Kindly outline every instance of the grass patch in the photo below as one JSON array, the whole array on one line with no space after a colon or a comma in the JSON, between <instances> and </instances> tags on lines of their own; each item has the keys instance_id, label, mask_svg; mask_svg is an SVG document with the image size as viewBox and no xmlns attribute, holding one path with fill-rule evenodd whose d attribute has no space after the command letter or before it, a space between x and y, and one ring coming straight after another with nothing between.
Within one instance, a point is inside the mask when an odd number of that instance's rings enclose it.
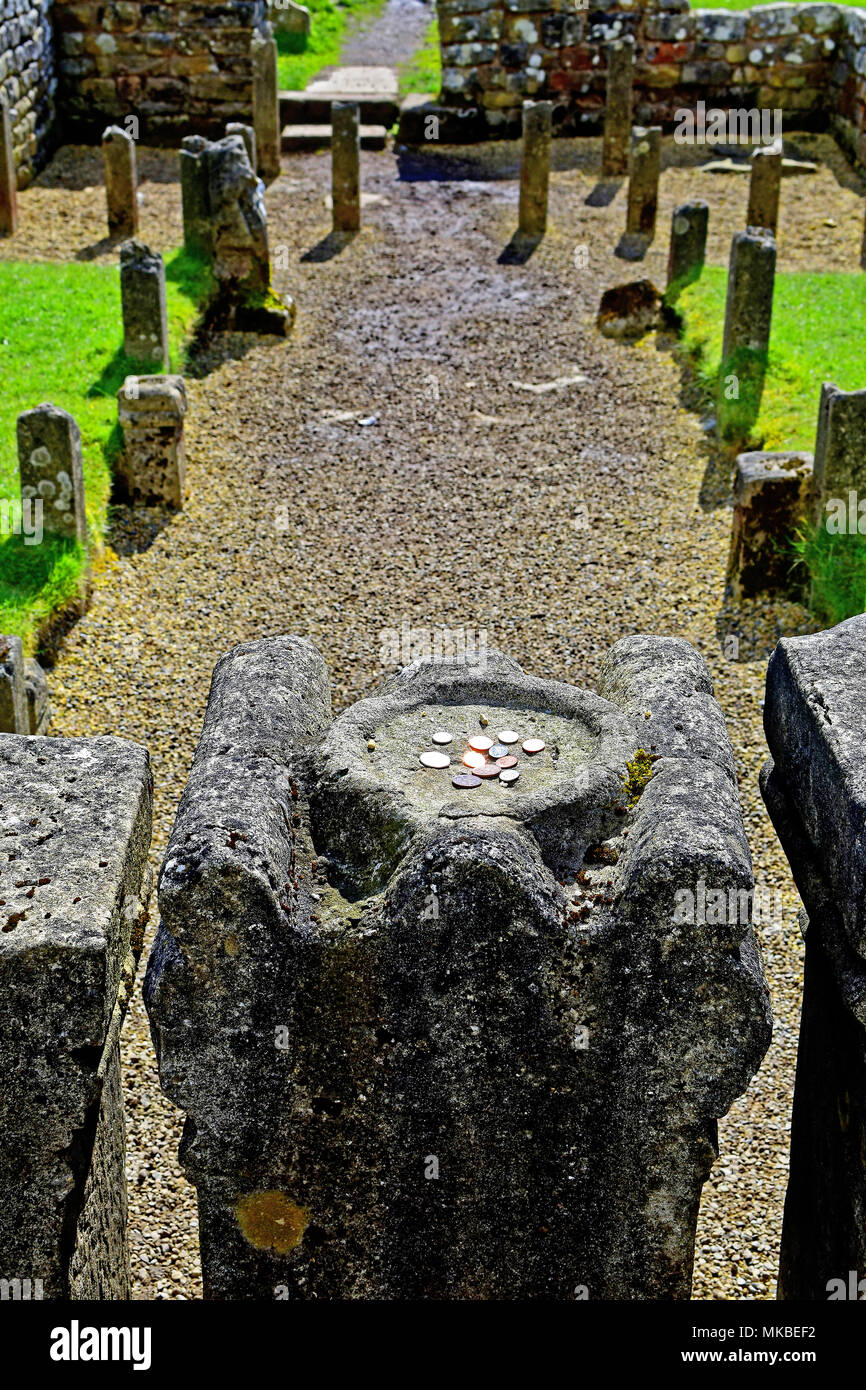
<instances>
[{"instance_id":1,"label":"grass patch","mask_svg":"<svg viewBox=\"0 0 866 1390\"><path fill-rule=\"evenodd\" d=\"M750 10L756 6L759 0L700 0L700 4L691 4L690 9L721 9L735 11ZM839 3L855 7L862 4L862 0L838 0Z\"/></svg>"},{"instance_id":2,"label":"grass patch","mask_svg":"<svg viewBox=\"0 0 866 1390\"><path fill-rule=\"evenodd\" d=\"M321 68L339 63L342 44L349 22L377 15L385 5L383 0L319 0L303 0L311 14L311 31L309 35L284 33L279 31L275 32L278 54L278 78L280 90L304 90L309 81Z\"/></svg>"},{"instance_id":3,"label":"grass patch","mask_svg":"<svg viewBox=\"0 0 866 1390\"><path fill-rule=\"evenodd\" d=\"M847 535L830 535L825 526L811 523L806 524L793 542L794 555L807 567L811 582L811 606L819 618L831 627L866 610L866 537L859 534Z\"/></svg>"},{"instance_id":4,"label":"grass patch","mask_svg":"<svg viewBox=\"0 0 866 1390\"><path fill-rule=\"evenodd\" d=\"M792 272L776 274L768 367L760 410L754 432L755 447L770 449L813 449L821 384L831 380L844 390L861 389L866 383L866 367L863 362L861 327L866 315L866 275ZM707 266L699 280L683 289L675 306L684 319L683 343L695 363L699 377L713 397L720 365L728 270Z\"/></svg>"},{"instance_id":5,"label":"grass patch","mask_svg":"<svg viewBox=\"0 0 866 1390\"><path fill-rule=\"evenodd\" d=\"M435 16L428 27L423 44L408 61L400 65L398 72L399 86L399 95L401 100L411 92L426 93L438 95L441 88L441 54L439 36L438 20Z\"/></svg>"},{"instance_id":6,"label":"grass patch","mask_svg":"<svg viewBox=\"0 0 866 1390\"><path fill-rule=\"evenodd\" d=\"M111 484L110 459L116 440L116 393L128 374L142 374L143 366L126 358L122 350L119 266L89 263L36 263L0 261L0 298L4 306L4 335L0 342L0 498L19 499L16 422L19 413L47 400L75 416L81 431L88 528L97 545L104 532ZM40 545L25 545L23 536L0 536L0 632L19 635L32 653L40 625L75 595L86 558L75 544L45 537ZM172 370L185 370L185 354L201 301L209 289L209 270L198 260L179 250L166 261L167 297Z\"/></svg>"}]
</instances>

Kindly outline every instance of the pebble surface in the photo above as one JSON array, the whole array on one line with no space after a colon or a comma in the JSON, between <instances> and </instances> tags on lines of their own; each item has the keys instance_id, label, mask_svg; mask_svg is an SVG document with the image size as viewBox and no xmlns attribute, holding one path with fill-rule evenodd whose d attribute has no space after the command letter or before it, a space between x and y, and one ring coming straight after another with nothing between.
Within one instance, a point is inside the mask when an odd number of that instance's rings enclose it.
<instances>
[{"instance_id":1,"label":"pebble surface","mask_svg":"<svg viewBox=\"0 0 866 1390\"><path fill-rule=\"evenodd\" d=\"M758 792L757 773L766 755L760 714L767 656L780 635L813 630L811 617L797 606L757 601L735 611L722 598L731 519L727 469L709 447L670 343L653 336L633 348L604 339L592 327L602 289L646 273L663 285L669 220L674 204L699 195L711 202L709 260L721 264L745 214L748 180L674 168L662 175L658 237L642 267L626 266L611 255L624 225L625 186L606 206L591 206L600 141L583 141L571 166L552 173L548 235L526 263L502 257L516 224L517 183L473 169L449 181L419 179L391 153L362 155L363 188L374 195L359 236L335 250L325 200L331 171L327 155L288 158L267 196L278 291L294 295L297 325L287 342L228 335L208 348L188 384L187 440L189 500L182 515L116 510L90 608L68 638L50 678L57 735L118 734L149 747L155 778L154 866L158 868L199 736L213 665L235 642L291 631L317 642L330 665L336 711L369 692L391 671L383 632L411 628L473 628L535 675L593 686L606 647L628 632L649 631L684 636L706 656L729 724L758 884L782 892L784 919L759 931L776 1017L775 1039L756 1079L720 1125L720 1157L705 1190L699 1223L694 1296L703 1299L773 1298L785 1181L802 969L796 893ZM176 1161L183 1119L162 1096L139 990L123 1034L133 1279L136 1298L200 1298L195 1197ZM107 257L99 156L66 149L22 199L22 231L0 244L0 256ZM779 267L857 270L863 214L855 180L821 172L783 183ZM161 251L181 241L176 157L142 150L142 238ZM803 137L803 156L841 160L828 140ZM513 380L567 383L540 394L513 389ZM589 247L585 269L574 250Z\"/></svg>"}]
</instances>

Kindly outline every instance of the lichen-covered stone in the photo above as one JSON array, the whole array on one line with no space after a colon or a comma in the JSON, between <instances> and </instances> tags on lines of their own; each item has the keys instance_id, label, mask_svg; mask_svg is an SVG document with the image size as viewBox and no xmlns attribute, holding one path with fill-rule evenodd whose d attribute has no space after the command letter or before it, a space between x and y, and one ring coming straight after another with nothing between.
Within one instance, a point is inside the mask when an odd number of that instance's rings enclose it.
<instances>
[{"instance_id":1,"label":"lichen-covered stone","mask_svg":"<svg viewBox=\"0 0 866 1390\"><path fill-rule=\"evenodd\" d=\"M794 598L803 596L804 576L794 568L793 540L797 529L812 512L813 457L807 452L756 452L738 454L734 471L734 507L731 546L726 577L736 601L762 594L779 594Z\"/></svg>"}]
</instances>

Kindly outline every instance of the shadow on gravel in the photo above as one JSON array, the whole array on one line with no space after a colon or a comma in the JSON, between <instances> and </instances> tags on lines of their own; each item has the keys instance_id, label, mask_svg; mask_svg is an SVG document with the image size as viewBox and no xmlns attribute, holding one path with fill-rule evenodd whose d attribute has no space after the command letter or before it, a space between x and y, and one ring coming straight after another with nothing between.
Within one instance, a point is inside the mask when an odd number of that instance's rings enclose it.
<instances>
[{"instance_id":1,"label":"shadow on gravel","mask_svg":"<svg viewBox=\"0 0 866 1390\"><path fill-rule=\"evenodd\" d=\"M135 506L120 501L110 504L105 538L107 543L118 556L127 557L145 552L150 548L161 532L169 526L178 513L158 507Z\"/></svg>"},{"instance_id":2,"label":"shadow on gravel","mask_svg":"<svg viewBox=\"0 0 866 1390\"><path fill-rule=\"evenodd\" d=\"M586 206L601 208L606 208L613 202L623 182L622 178L610 180L600 180L590 192L584 200Z\"/></svg>"},{"instance_id":3,"label":"shadow on gravel","mask_svg":"<svg viewBox=\"0 0 866 1390\"><path fill-rule=\"evenodd\" d=\"M337 256L352 243L357 236L357 232L345 231L332 231L311 248L300 256L301 263L321 263L329 261Z\"/></svg>"},{"instance_id":4,"label":"shadow on gravel","mask_svg":"<svg viewBox=\"0 0 866 1390\"><path fill-rule=\"evenodd\" d=\"M541 236L528 237L516 231L507 245L502 251L497 259L498 263L504 265L522 265L527 263L543 239Z\"/></svg>"},{"instance_id":5,"label":"shadow on gravel","mask_svg":"<svg viewBox=\"0 0 866 1390\"><path fill-rule=\"evenodd\" d=\"M519 177L523 142L519 138L469 146L452 145L439 148L395 145L395 153L399 178L403 181L460 181L483 182L515 179ZM582 170L589 172L598 159L595 147L599 142L585 139L563 137L552 140L550 167L552 171Z\"/></svg>"}]
</instances>

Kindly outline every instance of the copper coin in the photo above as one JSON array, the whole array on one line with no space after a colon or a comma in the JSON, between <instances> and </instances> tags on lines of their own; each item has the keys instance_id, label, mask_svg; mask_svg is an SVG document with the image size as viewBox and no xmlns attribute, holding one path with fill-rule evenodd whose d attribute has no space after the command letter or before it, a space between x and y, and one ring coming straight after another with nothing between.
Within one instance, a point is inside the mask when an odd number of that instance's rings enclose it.
<instances>
[{"instance_id":1,"label":"copper coin","mask_svg":"<svg viewBox=\"0 0 866 1390\"><path fill-rule=\"evenodd\" d=\"M499 767L503 769L510 769L516 766L518 762L517 756L512 755L508 755L503 757L499 757L497 760Z\"/></svg>"},{"instance_id":2,"label":"copper coin","mask_svg":"<svg viewBox=\"0 0 866 1390\"><path fill-rule=\"evenodd\" d=\"M502 783L509 784L514 782L520 777L520 771L516 768L503 770L500 776L500 780Z\"/></svg>"},{"instance_id":3,"label":"copper coin","mask_svg":"<svg viewBox=\"0 0 866 1390\"><path fill-rule=\"evenodd\" d=\"M546 745L543 740L536 738L524 741L522 748L524 752L531 755L543 751Z\"/></svg>"},{"instance_id":4,"label":"copper coin","mask_svg":"<svg viewBox=\"0 0 866 1390\"><path fill-rule=\"evenodd\" d=\"M481 779L477 776L467 773L459 773L452 777L452 785L457 788L464 789L473 788L481 785Z\"/></svg>"},{"instance_id":5,"label":"copper coin","mask_svg":"<svg viewBox=\"0 0 866 1390\"><path fill-rule=\"evenodd\" d=\"M486 755L481 752L476 752L470 749L465 752L463 756L462 762L467 766L474 769L485 765L486 761Z\"/></svg>"},{"instance_id":6,"label":"copper coin","mask_svg":"<svg viewBox=\"0 0 866 1390\"><path fill-rule=\"evenodd\" d=\"M476 768L475 775L480 778L491 779L499 776L501 770L497 764L492 764L488 763L481 767Z\"/></svg>"},{"instance_id":7,"label":"copper coin","mask_svg":"<svg viewBox=\"0 0 866 1390\"><path fill-rule=\"evenodd\" d=\"M426 767L438 769L444 769L450 765L450 757L446 754L435 751L425 751L420 755L419 760L422 765Z\"/></svg>"},{"instance_id":8,"label":"copper coin","mask_svg":"<svg viewBox=\"0 0 866 1390\"><path fill-rule=\"evenodd\" d=\"M499 732L498 737L498 741L503 744L511 744L519 742L519 734L511 730L507 730Z\"/></svg>"},{"instance_id":9,"label":"copper coin","mask_svg":"<svg viewBox=\"0 0 866 1390\"><path fill-rule=\"evenodd\" d=\"M432 742L439 745L449 744L452 740L453 736L450 732L443 730L439 730L432 735Z\"/></svg>"},{"instance_id":10,"label":"copper coin","mask_svg":"<svg viewBox=\"0 0 866 1390\"><path fill-rule=\"evenodd\" d=\"M488 756L493 759L497 760L508 755L508 748L505 744L495 743L488 751Z\"/></svg>"},{"instance_id":11,"label":"copper coin","mask_svg":"<svg viewBox=\"0 0 866 1390\"><path fill-rule=\"evenodd\" d=\"M492 747L493 741L491 738L484 736L476 736L468 740L468 747L474 751L485 753Z\"/></svg>"}]
</instances>

